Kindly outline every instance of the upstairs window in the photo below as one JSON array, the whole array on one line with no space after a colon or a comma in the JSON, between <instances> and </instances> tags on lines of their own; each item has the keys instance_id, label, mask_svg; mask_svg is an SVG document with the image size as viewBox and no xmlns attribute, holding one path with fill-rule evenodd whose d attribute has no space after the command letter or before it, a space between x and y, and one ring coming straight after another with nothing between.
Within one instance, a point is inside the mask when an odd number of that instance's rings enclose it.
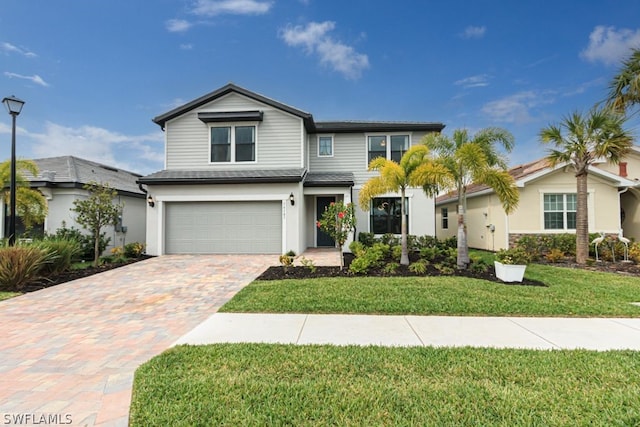
<instances>
[{"instance_id":1,"label":"upstairs window","mask_svg":"<svg viewBox=\"0 0 640 427\"><path fill-rule=\"evenodd\" d=\"M566 194L544 194L543 198L544 222L544 229L553 230L571 230L576 229L576 214L577 200L575 192Z\"/></svg>"},{"instance_id":2,"label":"upstairs window","mask_svg":"<svg viewBox=\"0 0 640 427\"><path fill-rule=\"evenodd\" d=\"M333 136L318 136L318 157L333 157Z\"/></svg>"},{"instance_id":3,"label":"upstairs window","mask_svg":"<svg viewBox=\"0 0 640 427\"><path fill-rule=\"evenodd\" d=\"M409 135L372 135L368 137L368 162L378 157L382 157L399 163L402 156L409 148Z\"/></svg>"},{"instance_id":4,"label":"upstairs window","mask_svg":"<svg viewBox=\"0 0 640 427\"><path fill-rule=\"evenodd\" d=\"M210 136L210 160L212 163L237 162L255 162L256 138L256 126L217 126L211 127Z\"/></svg>"}]
</instances>

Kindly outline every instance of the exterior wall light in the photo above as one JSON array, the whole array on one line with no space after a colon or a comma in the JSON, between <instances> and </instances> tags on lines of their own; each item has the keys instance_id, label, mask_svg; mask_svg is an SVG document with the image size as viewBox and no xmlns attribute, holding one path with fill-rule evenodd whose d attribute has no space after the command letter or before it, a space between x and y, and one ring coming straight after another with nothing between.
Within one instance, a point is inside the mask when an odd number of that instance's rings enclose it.
<instances>
[{"instance_id":1,"label":"exterior wall light","mask_svg":"<svg viewBox=\"0 0 640 427\"><path fill-rule=\"evenodd\" d=\"M294 194L292 192L289 197L289 200L291 204L291 206L294 206L295 204Z\"/></svg>"},{"instance_id":2,"label":"exterior wall light","mask_svg":"<svg viewBox=\"0 0 640 427\"><path fill-rule=\"evenodd\" d=\"M155 202L153 197L150 194L147 198L147 202L149 206L153 208L155 206Z\"/></svg>"}]
</instances>

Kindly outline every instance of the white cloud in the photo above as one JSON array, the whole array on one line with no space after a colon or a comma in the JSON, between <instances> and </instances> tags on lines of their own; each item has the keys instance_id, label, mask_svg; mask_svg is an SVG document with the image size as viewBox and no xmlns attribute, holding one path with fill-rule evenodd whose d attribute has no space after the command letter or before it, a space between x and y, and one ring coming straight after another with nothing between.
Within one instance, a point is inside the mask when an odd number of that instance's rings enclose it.
<instances>
[{"instance_id":1,"label":"white cloud","mask_svg":"<svg viewBox=\"0 0 640 427\"><path fill-rule=\"evenodd\" d=\"M614 27L596 26L589 36L589 45L580 54L581 57L591 62L602 62L607 65L612 65L617 64L629 55L631 48L640 48L640 29L634 30L623 28L618 30Z\"/></svg>"},{"instance_id":2,"label":"white cloud","mask_svg":"<svg viewBox=\"0 0 640 427\"><path fill-rule=\"evenodd\" d=\"M531 110L538 106L554 102L551 92L545 92L541 93L533 91L523 91L497 100L486 103L482 108L482 112L497 122L515 123L520 124L533 121L535 118L532 114Z\"/></svg>"},{"instance_id":3,"label":"white cloud","mask_svg":"<svg viewBox=\"0 0 640 427\"><path fill-rule=\"evenodd\" d=\"M5 72L4 75L10 78L16 78L29 80L36 84L46 87L50 85L45 81L38 75L28 76L10 72Z\"/></svg>"},{"instance_id":4,"label":"white cloud","mask_svg":"<svg viewBox=\"0 0 640 427\"><path fill-rule=\"evenodd\" d=\"M193 45L189 43L190 44L180 44L180 46L179 46L181 50L191 50L193 49Z\"/></svg>"},{"instance_id":5,"label":"white cloud","mask_svg":"<svg viewBox=\"0 0 640 427\"><path fill-rule=\"evenodd\" d=\"M34 53L26 49L20 48L12 44L7 42L4 42L0 44L0 51L2 51L6 53L17 53L26 57L36 57L38 56Z\"/></svg>"},{"instance_id":6,"label":"white cloud","mask_svg":"<svg viewBox=\"0 0 640 427\"><path fill-rule=\"evenodd\" d=\"M490 76L486 74L480 74L482 75L477 75L458 80L454 83L455 85L465 87L463 88L485 87L489 85L488 79L489 81Z\"/></svg>"},{"instance_id":7,"label":"white cloud","mask_svg":"<svg viewBox=\"0 0 640 427\"><path fill-rule=\"evenodd\" d=\"M249 15L258 15L267 13L271 8L273 4L271 1L243 0L196 0L196 2L192 12L197 15L204 16L214 16L224 14Z\"/></svg>"},{"instance_id":8,"label":"white cloud","mask_svg":"<svg viewBox=\"0 0 640 427\"><path fill-rule=\"evenodd\" d=\"M468 26L459 36L465 39L476 38L482 38L484 35L486 31L486 27L484 26Z\"/></svg>"},{"instance_id":9,"label":"white cloud","mask_svg":"<svg viewBox=\"0 0 640 427\"><path fill-rule=\"evenodd\" d=\"M135 172L145 173L162 168L164 160L163 144L164 140L162 132L155 132L144 135L127 135L94 126L69 127L46 121L43 133L26 133L26 137L33 141L32 152L34 158L71 155Z\"/></svg>"},{"instance_id":10,"label":"white cloud","mask_svg":"<svg viewBox=\"0 0 640 427\"><path fill-rule=\"evenodd\" d=\"M184 32L191 28L193 24L188 21L179 19L171 19L167 21L166 21L165 25L167 30L170 32Z\"/></svg>"},{"instance_id":11,"label":"white cloud","mask_svg":"<svg viewBox=\"0 0 640 427\"><path fill-rule=\"evenodd\" d=\"M356 52L354 48L332 38L328 33L335 29L335 23L330 21L320 22L311 22L304 26L288 26L280 31L280 36L287 45L295 47L303 47L308 54L318 54L321 64L326 65L341 73L347 78L356 79L360 77L363 70L369 68L369 61L367 55Z\"/></svg>"}]
</instances>

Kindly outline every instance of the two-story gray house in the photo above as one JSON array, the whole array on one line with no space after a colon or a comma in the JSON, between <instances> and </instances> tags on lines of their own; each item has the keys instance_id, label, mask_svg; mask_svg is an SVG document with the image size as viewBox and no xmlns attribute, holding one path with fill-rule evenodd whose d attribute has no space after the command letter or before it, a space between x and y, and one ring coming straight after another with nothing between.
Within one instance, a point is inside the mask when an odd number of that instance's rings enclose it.
<instances>
[{"instance_id":1,"label":"two-story gray house","mask_svg":"<svg viewBox=\"0 0 640 427\"><path fill-rule=\"evenodd\" d=\"M426 133L442 131L444 124L425 122L367 122L359 121L319 122L310 114L232 84L223 87L153 119L165 131L165 169L139 179L148 191L147 224L147 252L155 255L185 253L281 253L292 250L299 254L309 247L334 246L334 242L316 227L316 222L328 204L338 200L355 203L357 215L357 231L400 234L400 199L398 194L386 194L374 200L368 212L357 207L358 193L364 182L376 173L367 171L369 161L379 155L397 161L412 144L417 144ZM417 188L407 191L408 233L418 235L435 235L434 201Z\"/></svg>"}]
</instances>

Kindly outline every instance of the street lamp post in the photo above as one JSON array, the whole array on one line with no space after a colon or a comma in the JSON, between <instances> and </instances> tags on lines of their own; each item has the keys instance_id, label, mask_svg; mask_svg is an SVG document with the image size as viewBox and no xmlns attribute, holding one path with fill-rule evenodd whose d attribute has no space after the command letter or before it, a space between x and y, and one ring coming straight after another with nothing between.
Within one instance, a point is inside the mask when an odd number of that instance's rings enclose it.
<instances>
[{"instance_id":1,"label":"street lamp post","mask_svg":"<svg viewBox=\"0 0 640 427\"><path fill-rule=\"evenodd\" d=\"M16 152L16 118L20 113L25 102L13 96L9 97L5 97L2 101L6 106L9 113L12 117L12 139L11 154L10 201L10 211L9 234L9 245L12 246L15 244L16 232Z\"/></svg>"}]
</instances>

